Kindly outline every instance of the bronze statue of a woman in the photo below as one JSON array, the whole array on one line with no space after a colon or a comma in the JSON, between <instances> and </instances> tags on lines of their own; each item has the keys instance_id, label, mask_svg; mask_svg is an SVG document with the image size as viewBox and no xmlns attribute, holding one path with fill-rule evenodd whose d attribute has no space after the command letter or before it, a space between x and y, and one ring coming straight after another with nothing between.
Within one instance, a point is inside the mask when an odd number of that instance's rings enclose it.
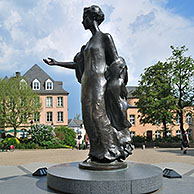
<instances>
[{"instance_id":1,"label":"bronze statue of a woman","mask_svg":"<svg viewBox=\"0 0 194 194\"><path fill-rule=\"evenodd\" d=\"M128 155L132 153L131 141L129 129L131 126L127 119L127 113L128 104L126 100L126 85L128 80L127 75L127 67L123 58L119 57L112 38L110 34L104 33L100 31L99 26L104 19L104 15L100 7L93 5L84 9L83 18L82 23L85 29L90 29L92 36L86 45L82 46L81 50L75 57L73 62L59 62L51 58L45 59L43 61L49 65L55 65L71 69L75 69L77 78L81 85L81 98L83 122L90 141L90 145L89 160L98 163L110 163L114 161L123 161Z\"/></svg>"}]
</instances>

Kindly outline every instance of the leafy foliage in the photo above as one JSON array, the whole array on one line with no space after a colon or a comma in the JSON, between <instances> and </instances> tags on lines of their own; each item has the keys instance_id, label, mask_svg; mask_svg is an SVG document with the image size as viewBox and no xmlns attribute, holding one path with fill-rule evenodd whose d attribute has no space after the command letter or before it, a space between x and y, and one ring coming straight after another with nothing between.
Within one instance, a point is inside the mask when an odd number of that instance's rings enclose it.
<instances>
[{"instance_id":1,"label":"leafy foliage","mask_svg":"<svg viewBox=\"0 0 194 194\"><path fill-rule=\"evenodd\" d=\"M194 60L190 57L184 56L185 52L189 50L184 46L180 47L181 48L171 46L172 51L172 55L168 60L168 61L171 66L171 70L172 84L174 96L176 97L178 102L177 105L177 112L179 116L180 124L180 129L184 134L184 130L183 125L184 127L183 118L184 111L183 109L188 106L192 106L194 101ZM192 109L191 112L193 112Z\"/></svg>"},{"instance_id":2,"label":"leafy foliage","mask_svg":"<svg viewBox=\"0 0 194 194\"><path fill-rule=\"evenodd\" d=\"M8 126L10 126L14 128L14 135L16 138L16 130L22 123L26 123L33 118L34 113L38 112L40 110L41 104L39 103L34 103L35 101L38 97L24 79L23 77L12 77L9 79L0 80L0 115L1 125Z\"/></svg>"},{"instance_id":3,"label":"leafy foliage","mask_svg":"<svg viewBox=\"0 0 194 194\"><path fill-rule=\"evenodd\" d=\"M69 128L65 126L61 126L61 127L55 129L56 136L63 141L65 145L68 145L74 147L76 146L76 142L75 137L76 139L76 134L73 129Z\"/></svg>"},{"instance_id":4,"label":"leafy foliage","mask_svg":"<svg viewBox=\"0 0 194 194\"><path fill-rule=\"evenodd\" d=\"M176 136L166 136L168 137L158 138L154 141L156 142L167 143L181 143L181 138Z\"/></svg>"},{"instance_id":5,"label":"leafy foliage","mask_svg":"<svg viewBox=\"0 0 194 194\"><path fill-rule=\"evenodd\" d=\"M141 136L133 136L132 140L134 144L135 143L145 143L145 139L146 141L145 137Z\"/></svg>"},{"instance_id":6,"label":"leafy foliage","mask_svg":"<svg viewBox=\"0 0 194 194\"><path fill-rule=\"evenodd\" d=\"M183 134L184 133L183 122L184 108L188 106L192 106L194 101L194 60L190 56L185 58L184 54L187 50L184 45L180 48L171 46L172 52L172 56L168 58L167 62L162 63L160 61L156 64L145 69L145 73L141 74L141 79L139 82L138 89L132 94L139 98L137 105L141 114L140 117L140 122L143 124L150 123L154 125L158 125L163 124L164 132L164 136L166 136L167 129L167 122L172 124L175 119L175 113L178 113L180 120L180 128Z\"/></svg>"},{"instance_id":7,"label":"leafy foliage","mask_svg":"<svg viewBox=\"0 0 194 194\"><path fill-rule=\"evenodd\" d=\"M80 120L80 114L75 113L77 114L73 117L75 118L73 119Z\"/></svg>"},{"instance_id":8,"label":"leafy foliage","mask_svg":"<svg viewBox=\"0 0 194 194\"><path fill-rule=\"evenodd\" d=\"M54 132L54 130L51 126L43 125L35 125L33 126L32 126L29 132L30 137L31 135L31 140L34 144L34 147L39 148L71 148L71 146L75 147L76 143L75 139L76 135L73 129L63 126L55 129L56 132Z\"/></svg>"},{"instance_id":9,"label":"leafy foliage","mask_svg":"<svg viewBox=\"0 0 194 194\"><path fill-rule=\"evenodd\" d=\"M16 138L8 138L8 137L4 139L1 143L3 146L3 144L7 144L8 148L10 145L14 145L16 148L20 143L20 141Z\"/></svg>"},{"instance_id":10,"label":"leafy foliage","mask_svg":"<svg viewBox=\"0 0 194 194\"><path fill-rule=\"evenodd\" d=\"M163 122L164 132L164 136L166 136L167 127L167 123L172 123L173 115L175 109L176 111L176 100L173 95L173 92L171 86L171 78L169 74L169 67L170 67L167 63L163 63L159 61L158 63L150 67L145 69L145 71L141 76L141 80L139 81L139 85L137 89L133 94L134 95L138 97L138 102L136 103L139 109L140 114L141 112L140 118L140 122L143 124L150 123L154 125L159 125Z\"/></svg>"},{"instance_id":11,"label":"leafy foliage","mask_svg":"<svg viewBox=\"0 0 194 194\"><path fill-rule=\"evenodd\" d=\"M44 142L51 142L53 138L53 132L52 134L53 128L51 126L43 125L33 125L29 131L29 135L31 136L31 140L36 144L40 145L41 146L45 146L46 143Z\"/></svg>"}]
</instances>

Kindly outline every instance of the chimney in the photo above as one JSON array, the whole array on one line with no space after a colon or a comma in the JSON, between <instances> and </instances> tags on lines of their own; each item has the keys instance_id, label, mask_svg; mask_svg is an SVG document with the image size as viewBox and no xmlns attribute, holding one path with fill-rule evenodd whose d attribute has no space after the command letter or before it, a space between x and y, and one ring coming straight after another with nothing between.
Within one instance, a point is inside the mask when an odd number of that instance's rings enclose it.
<instances>
[{"instance_id":1,"label":"chimney","mask_svg":"<svg viewBox=\"0 0 194 194\"><path fill-rule=\"evenodd\" d=\"M21 76L21 72L16 72L16 77L20 77Z\"/></svg>"}]
</instances>

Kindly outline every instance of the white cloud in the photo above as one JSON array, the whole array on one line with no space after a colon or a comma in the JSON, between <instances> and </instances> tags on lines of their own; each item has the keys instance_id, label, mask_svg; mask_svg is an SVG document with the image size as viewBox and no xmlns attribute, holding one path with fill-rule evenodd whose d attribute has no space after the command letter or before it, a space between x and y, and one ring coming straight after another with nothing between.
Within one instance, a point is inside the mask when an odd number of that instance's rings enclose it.
<instances>
[{"instance_id":1,"label":"white cloud","mask_svg":"<svg viewBox=\"0 0 194 194\"><path fill-rule=\"evenodd\" d=\"M35 63L41 63L42 59L48 56L53 57L59 60L72 60L76 53L80 50L81 46L87 42L90 36L90 32L84 30L81 24L83 7L93 4L98 4L106 11L105 16L109 18L101 25L102 32L108 32L113 36L115 43L120 55L124 57L129 67L129 84L135 85L144 68L153 64L160 60L164 60L171 55L169 45L180 46L184 44L190 49L190 53L194 52L194 46L192 45L194 28L193 22L172 13L168 10L164 9L164 5L168 0L149 1L147 0L124 0L120 1L114 0L79 0L66 1L54 0L40 0L35 3L31 1L22 5L22 1L0 1L0 19L4 22L0 22L0 53L1 57L0 66L1 70L8 74L12 74L14 69L19 69L21 66L27 69ZM66 74L72 74L72 71L58 69L54 67L54 72Z\"/></svg>"}]
</instances>

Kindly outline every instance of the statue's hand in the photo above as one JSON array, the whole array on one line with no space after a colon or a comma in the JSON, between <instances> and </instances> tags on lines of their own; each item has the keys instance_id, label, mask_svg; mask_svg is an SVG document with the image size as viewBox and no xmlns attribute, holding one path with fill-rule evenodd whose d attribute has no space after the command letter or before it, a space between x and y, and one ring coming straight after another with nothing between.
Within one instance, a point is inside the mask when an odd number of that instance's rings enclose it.
<instances>
[{"instance_id":1,"label":"statue's hand","mask_svg":"<svg viewBox=\"0 0 194 194\"><path fill-rule=\"evenodd\" d=\"M57 61L55 59L48 57L48 61L47 59L43 59L43 61L47 64L52 66L53 65L57 65Z\"/></svg>"}]
</instances>

